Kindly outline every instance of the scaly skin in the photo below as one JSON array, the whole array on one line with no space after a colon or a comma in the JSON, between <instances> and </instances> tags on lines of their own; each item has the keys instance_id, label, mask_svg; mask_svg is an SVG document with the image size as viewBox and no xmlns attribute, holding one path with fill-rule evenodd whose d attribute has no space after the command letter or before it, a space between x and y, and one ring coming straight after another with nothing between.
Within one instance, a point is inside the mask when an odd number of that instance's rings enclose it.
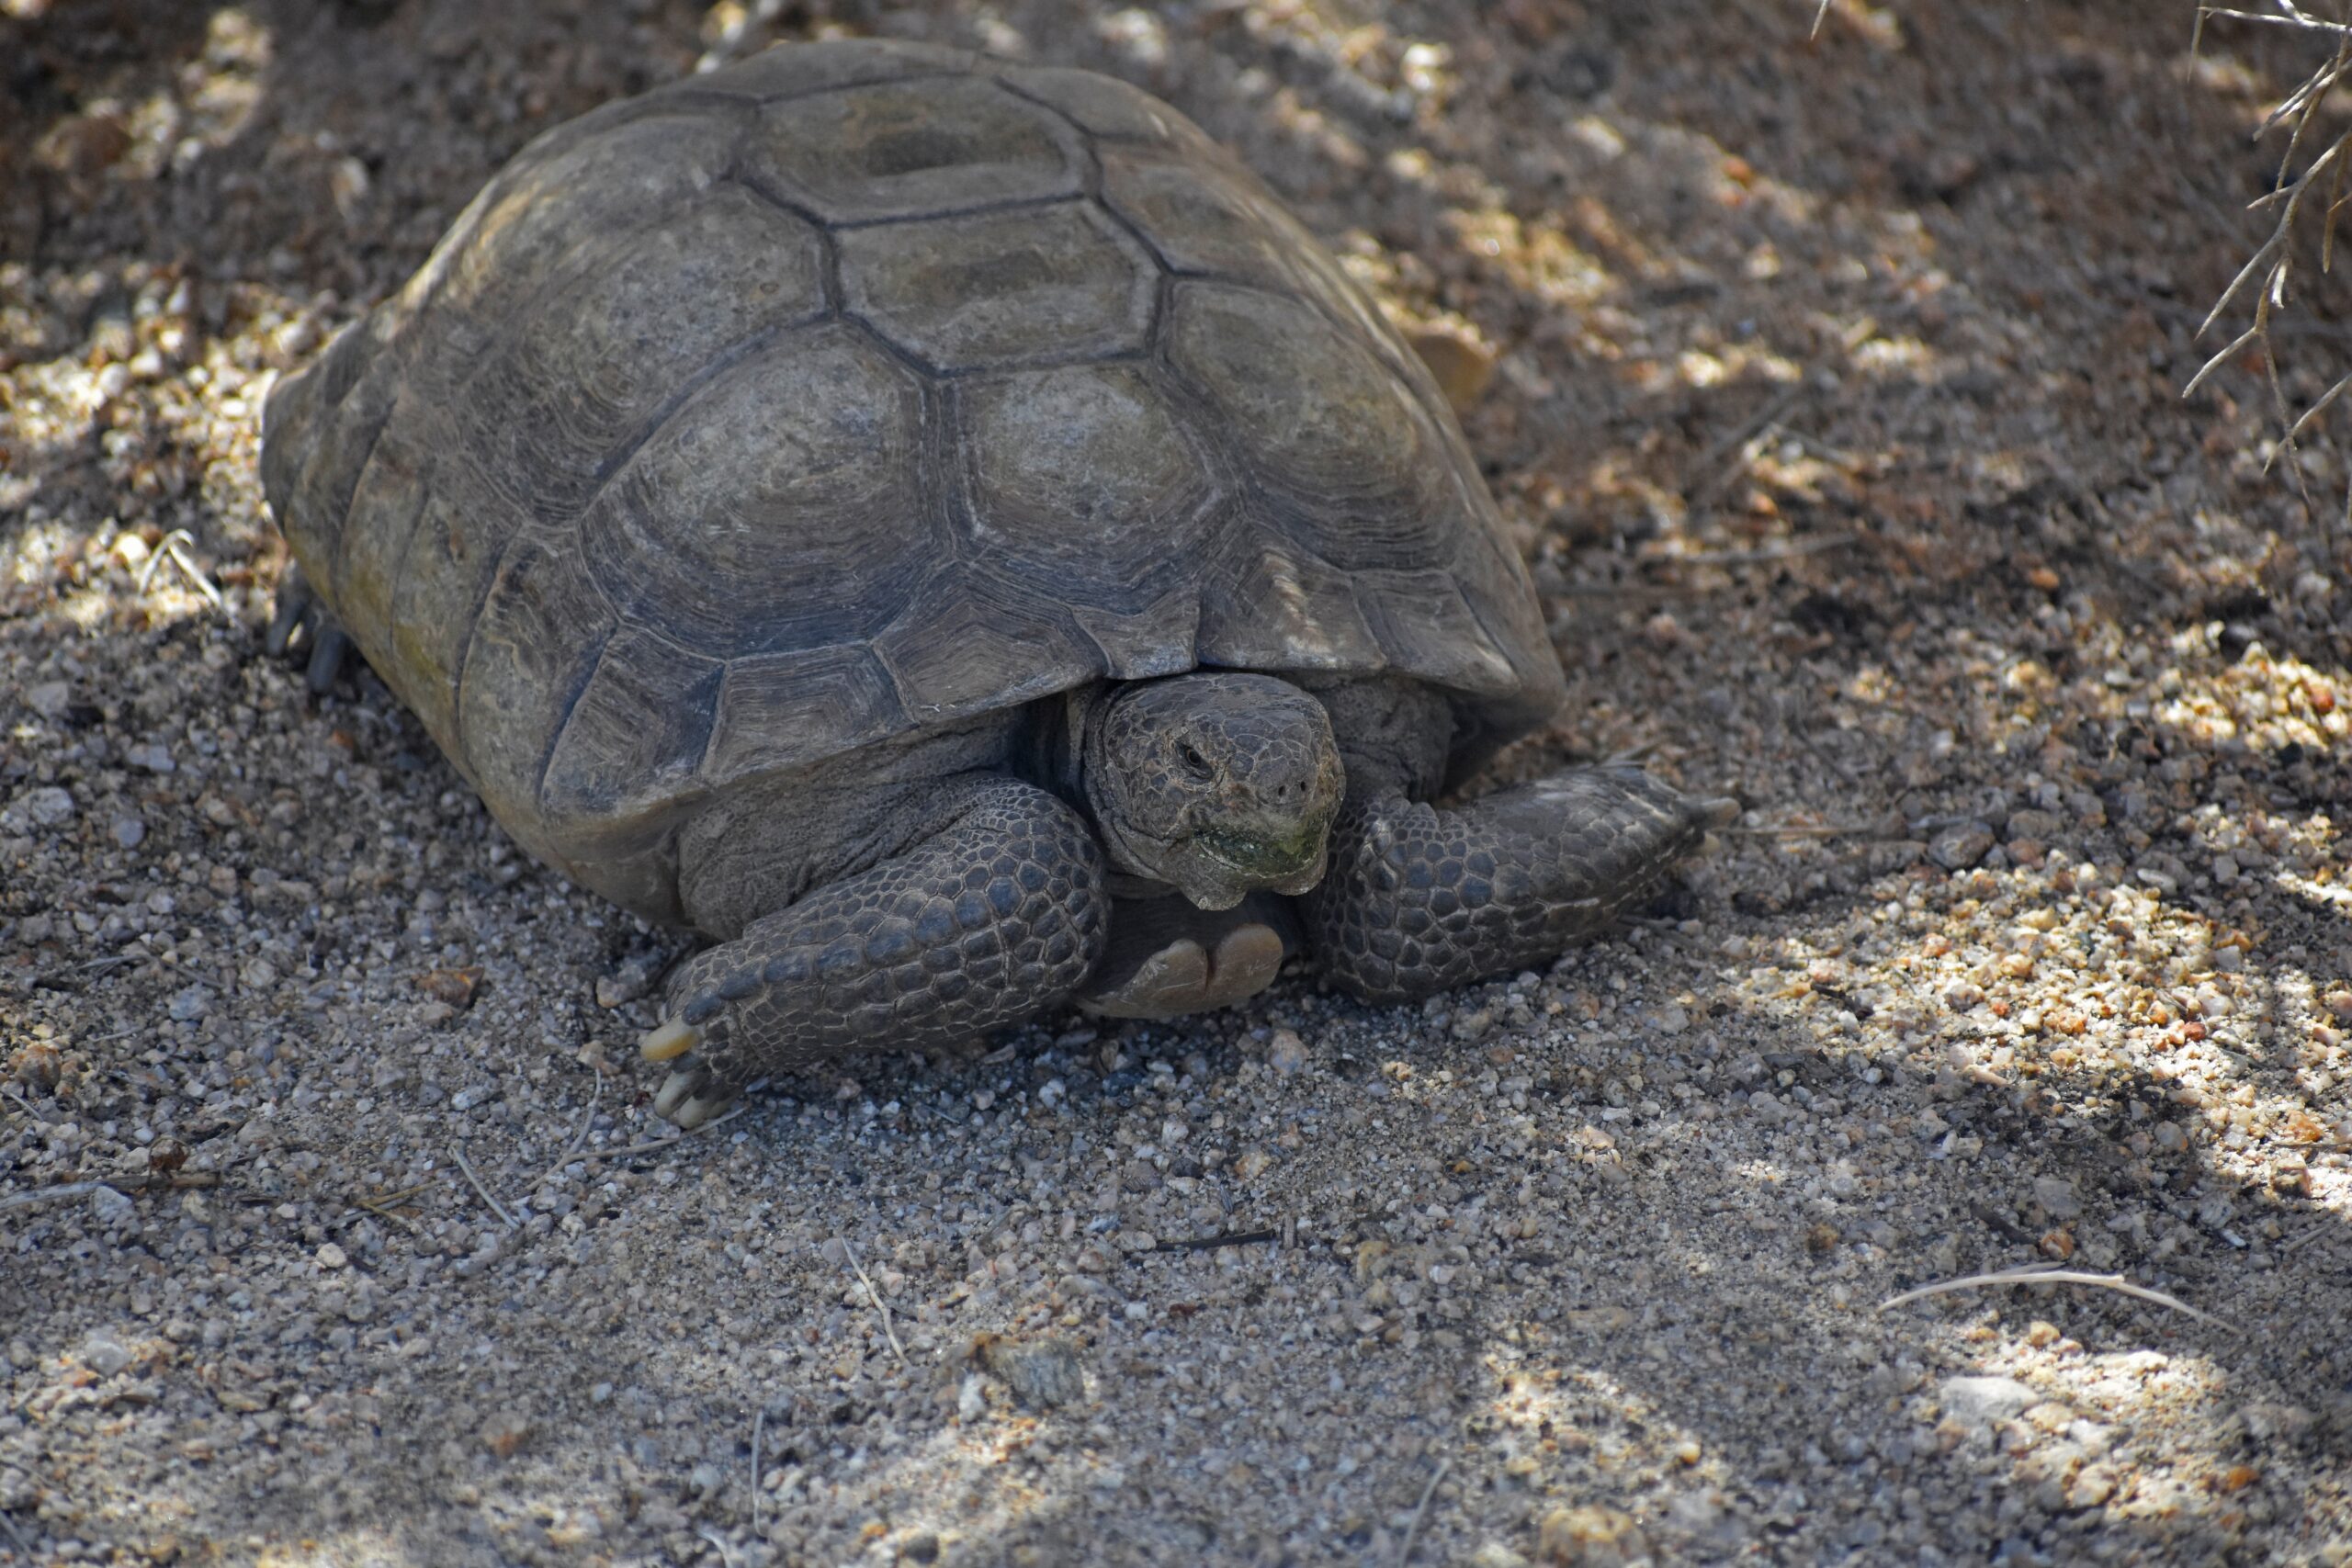
<instances>
[{"instance_id":1,"label":"scaly skin","mask_svg":"<svg viewBox=\"0 0 2352 1568\"><path fill-rule=\"evenodd\" d=\"M355 649L340 625L307 583L296 565L289 563L283 572L277 593L273 623L266 635L266 649L272 657L288 657L306 664L306 681L312 693L322 694L332 688Z\"/></svg>"},{"instance_id":2,"label":"scaly skin","mask_svg":"<svg viewBox=\"0 0 2352 1568\"><path fill-rule=\"evenodd\" d=\"M990 777L951 784L938 806L938 827L914 846L866 871L827 885L689 961L671 987L669 1020L646 1037L646 1055L664 1060L692 1050L655 1101L658 1111L688 1127L708 1118L754 1077L807 1066L836 1053L865 1049L918 1049L952 1043L1057 1005L1079 985L1104 950L1109 911L1101 850L1079 814L1046 792L1010 778Z\"/></svg>"},{"instance_id":3,"label":"scaly skin","mask_svg":"<svg viewBox=\"0 0 2352 1568\"><path fill-rule=\"evenodd\" d=\"M1331 981L1362 998L1380 1003L1410 999L1555 955L1653 890L1734 805L1690 798L1633 767L1612 766L1568 771L1447 810L1390 792L1351 797L1333 828L1329 874L1303 902L1313 943Z\"/></svg>"}]
</instances>

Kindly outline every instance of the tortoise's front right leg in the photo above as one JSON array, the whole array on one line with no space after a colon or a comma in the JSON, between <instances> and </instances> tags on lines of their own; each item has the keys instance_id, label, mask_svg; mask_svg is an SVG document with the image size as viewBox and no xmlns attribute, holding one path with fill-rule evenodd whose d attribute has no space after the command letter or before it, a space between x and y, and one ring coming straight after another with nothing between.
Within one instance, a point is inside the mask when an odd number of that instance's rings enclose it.
<instances>
[{"instance_id":1,"label":"tortoise's front right leg","mask_svg":"<svg viewBox=\"0 0 2352 1568\"><path fill-rule=\"evenodd\" d=\"M687 1128L713 1115L756 1076L806 1066L835 1053L866 1049L917 1049L956 1043L1035 1014L1066 998L1102 954L1110 915L1102 850L1080 815L1046 792L1011 779L989 776L954 782L930 807L935 821L927 834L871 868L820 886L689 961L671 986L669 1016L639 1042L648 1060L679 1063L654 1101L657 1112Z\"/></svg>"},{"instance_id":2,"label":"tortoise's front right leg","mask_svg":"<svg viewBox=\"0 0 2352 1568\"><path fill-rule=\"evenodd\" d=\"M1606 926L1625 908L1649 894L1736 808L1736 802L1689 797L1634 767L1576 768L1449 809L1414 801L1396 790L1355 789L1333 829L1328 877L1303 901L1313 942L1331 981L1362 998L1383 1002L1410 999L1552 957Z\"/></svg>"}]
</instances>

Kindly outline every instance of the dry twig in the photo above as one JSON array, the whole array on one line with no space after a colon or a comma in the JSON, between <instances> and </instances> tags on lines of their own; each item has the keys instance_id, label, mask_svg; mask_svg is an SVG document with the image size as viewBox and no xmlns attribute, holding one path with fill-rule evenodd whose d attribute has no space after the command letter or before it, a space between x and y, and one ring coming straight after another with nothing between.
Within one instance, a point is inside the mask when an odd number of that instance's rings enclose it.
<instances>
[{"instance_id":1,"label":"dry twig","mask_svg":"<svg viewBox=\"0 0 2352 1568\"><path fill-rule=\"evenodd\" d=\"M752 1438L749 1466L751 1487L751 1532L755 1541L761 1535L762 1493L760 1461L766 1405L763 1403L755 1414L754 1430Z\"/></svg>"},{"instance_id":2,"label":"dry twig","mask_svg":"<svg viewBox=\"0 0 2352 1568\"><path fill-rule=\"evenodd\" d=\"M510 1228L519 1228L519 1223L513 1215L487 1189L473 1169L460 1146L452 1145L452 1153L458 1165L478 1194L500 1219Z\"/></svg>"},{"instance_id":3,"label":"dry twig","mask_svg":"<svg viewBox=\"0 0 2352 1568\"><path fill-rule=\"evenodd\" d=\"M142 596L149 592L155 573L162 563L168 559L199 593L217 610L227 615L228 608L220 592L187 553L195 541L188 529L174 529L164 536L136 578L137 590Z\"/></svg>"},{"instance_id":4,"label":"dry twig","mask_svg":"<svg viewBox=\"0 0 2352 1568\"><path fill-rule=\"evenodd\" d=\"M2199 1320L2219 1325L2220 1321L2166 1293L2135 1284L2119 1274L2097 1274L2038 1265L2028 1266L1959 1278L1919 1287L1886 1299L1877 1309L1880 1313L1917 1299L1981 1287L2020 1284L2075 1284L2111 1290L2177 1311Z\"/></svg>"},{"instance_id":5,"label":"dry twig","mask_svg":"<svg viewBox=\"0 0 2352 1568\"><path fill-rule=\"evenodd\" d=\"M841 1240L845 1257L857 1280L865 1289L879 1315L887 1340L901 1363L905 1364L909 1359L896 1334L890 1310L860 1264L853 1245L845 1235Z\"/></svg>"},{"instance_id":6,"label":"dry twig","mask_svg":"<svg viewBox=\"0 0 2352 1568\"><path fill-rule=\"evenodd\" d=\"M2277 212L2271 231L2222 293L2197 330L2201 337L2252 288L2252 316L2249 324L2201 367L2184 388L2185 399L2245 350L2256 349L2283 434L2265 470L2282 453L2292 458L2305 434L2352 383L2352 375L2337 380L2298 414L2291 407L2280 377L2274 340L2293 274L2293 243L2315 192L2319 192L2320 271L2331 271L2335 227L2346 203L2346 180L2352 164L2352 130L2338 130L2319 149L2306 155L2306 141L2326 103L2352 76L2352 23L2314 16L2298 0L2273 0L2273 10L2262 13L2213 4L2199 5L2191 51L2201 47L2205 25L2211 18L2290 28L2333 39L2335 51L2280 103L2256 133L2258 139L2283 125L2290 128L2272 190L2249 204L2249 210ZM2308 510L2317 515L2299 463L2290 468ZM2347 516L2352 518L2352 491L2346 491Z\"/></svg>"},{"instance_id":7,"label":"dry twig","mask_svg":"<svg viewBox=\"0 0 2352 1568\"><path fill-rule=\"evenodd\" d=\"M1423 1490L1401 1542L1396 1562L1399 1568L1403 1568L1411 1556L1427 1511L1435 1492L1453 1466L1450 1456L1442 1461Z\"/></svg>"},{"instance_id":8,"label":"dry twig","mask_svg":"<svg viewBox=\"0 0 2352 1568\"><path fill-rule=\"evenodd\" d=\"M391 1192L374 1195L354 1195L348 1200L352 1204L379 1218L400 1225L413 1234L416 1234L419 1227L407 1216L397 1212L400 1207L411 1201L426 1190L425 1185L420 1184Z\"/></svg>"},{"instance_id":9,"label":"dry twig","mask_svg":"<svg viewBox=\"0 0 2352 1568\"><path fill-rule=\"evenodd\" d=\"M0 1198L0 1212L40 1206L48 1202L96 1195L99 1191L110 1191L126 1201L142 1193L171 1190L207 1190L220 1187L220 1176L218 1172L201 1170L189 1172L151 1172L107 1179L53 1184Z\"/></svg>"},{"instance_id":10,"label":"dry twig","mask_svg":"<svg viewBox=\"0 0 2352 1568\"><path fill-rule=\"evenodd\" d=\"M723 1115L694 1128L607 1150L585 1149L567 1159L611 1158L627 1157L654 1152L710 1131L740 1118L748 1112L748 1107L740 1107Z\"/></svg>"},{"instance_id":11,"label":"dry twig","mask_svg":"<svg viewBox=\"0 0 2352 1568\"><path fill-rule=\"evenodd\" d=\"M107 1181L85 1180L46 1186L0 1198L0 1212L40 1206L51 1202L91 1196L102 1190L112 1190L127 1200L128 1196Z\"/></svg>"}]
</instances>

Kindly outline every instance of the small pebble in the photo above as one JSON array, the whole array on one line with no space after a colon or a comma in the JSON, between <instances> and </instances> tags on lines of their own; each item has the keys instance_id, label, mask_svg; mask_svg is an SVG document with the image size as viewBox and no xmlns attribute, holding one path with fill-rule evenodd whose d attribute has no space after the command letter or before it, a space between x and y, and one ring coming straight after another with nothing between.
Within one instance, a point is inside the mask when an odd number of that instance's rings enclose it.
<instances>
[{"instance_id":1,"label":"small pebble","mask_svg":"<svg viewBox=\"0 0 2352 1568\"><path fill-rule=\"evenodd\" d=\"M1946 1379L1939 1387L1939 1397L1945 1416L1973 1427L2011 1418L2038 1402L2039 1397L2030 1386L2015 1379L1996 1376L1959 1376Z\"/></svg>"},{"instance_id":2,"label":"small pebble","mask_svg":"<svg viewBox=\"0 0 2352 1568\"><path fill-rule=\"evenodd\" d=\"M2082 1203L2072 1183L2057 1177L2044 1176L2036 1178L2032 1183L2033 1198L2053 1217L2062 1221L2069 1221L2079 1218L2083 1212Z\"/></svg>"},{"instance_id":3,"label":"small pebble","mask_svg":"<svg viewBox=\"0 0 2352 1568\"><path fill-rule=\"evenodd\" d=\"M103 1377L113 1376L132 1360L132 1352L113 1331L99 1328L91 1332L84 1340L78 1354L82 1363Z\"/></svg>"},{"instance_id":4,"label":"small pebble","mask_svg":"<svg viewBox=\"0 0 2352 1568\"><path fill-rule=\"evenodd\" d=\"M1955 871L1972 868L1980 863L1994 848L1997 839L1990 825L1981 821L1972 821L1945 829L1929 842L1928 856L1939 866Z\"/></svg>"},{"instance_id":5,"label":"small pebble","mask_svg":"<svg viewBox=\"0 0 2352 1568\"><path fill-rule=\"evenodd\" d=\"M73 819L76 810L75 803L70 793L62 787L45 786L29 791L25 799L25 807L34 824L44 827L56 827Z\"/></svg>"},{"instance_id":6,"label":"small pebble","mask_svg":"<svg viewBox=\"0 0 2352 1568\"><path fill-rule=\"evenodd\" d=\"M483 1426L481 1435L482 1443L489 1451L500 1459L510 1459L524 1447L531 1434L531 1426L520 1414L513 1411L502 1411L492 1416Z\"/></svg>"},{"instance_id":7,"label":"small pebble","mask_svg":"<svg viewBox=\"0 0 2352 1568\"><path fill-rule=\"evenodd\" d=\"M1464 1568L1531 1568L1530 1560L1521 1553L1499 1542L1488 1541L1483 1543L1462 1561Z\"/></svg>"},{"instance_id":8,"label":"small pebble","mask_svg":"<svg viewBox=\"0 0 2352 1568\"><path fill-rule=\"evenodd\" d=\"M1544 1517L1538 1527L1538 1561L1560 1568L1625 1568L1652 1555L1634 1517L1623 1510L1604 1506L1589 1505L1569 1508L1556 1508Z\"/></svg>"},{"instance_id":9,"label":"small pebble","mask_svg":"<svg viewBox=\"0 0 2352 1568\"><path fill-rule=\"evenodd\" d=\"M995 1334L984 1334L976 1340L972 1351L973 1359L1005 1383L1018 1400L1034 1408L1051 1408L1080 1403L1085 1397L1084 1373L1074 1341L1057 1335L1029 1343Z\"/></svg>"},{"instance_id":10,"label":"small pebble","mask_svg":"<svg viewBox=\"0 0 2352 1568\"><path fill-rule=\"evenodd\" d=\"M126 850L135 849L146 838L147 829L143 820L138 817L126 815L114 819L111 825L111 834L118 845Z\"/></svg>"},{"instance_id":11,"label":"small pebble","mask_svg":"<svg viewBox=\"0 0 2352 1568\"><path fill-rule=\"evenodd\" d=\"M1281 1077L1295 1077L1308 1066L1308 1055L1302 1038L1294 1031L1283 1029L1275 1031L1268 1048L1267 1063Z\"/></svg>"}]
</instances>

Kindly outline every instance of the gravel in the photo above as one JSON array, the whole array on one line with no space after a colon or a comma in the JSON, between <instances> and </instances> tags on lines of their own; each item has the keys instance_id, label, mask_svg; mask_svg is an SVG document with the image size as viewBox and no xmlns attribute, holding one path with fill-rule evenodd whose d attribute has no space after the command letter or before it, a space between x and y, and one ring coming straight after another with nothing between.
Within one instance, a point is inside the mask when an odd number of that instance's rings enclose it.
<instances>
[{"instance_id":1,"label":"gravel","mask_svg":"<svg viewBox=\"0 0 2352 1568\"><path fill-rule=\"evenodd\" d=\"M2324 434L2272 467L2267 393L2239 369L2184 407L2196 320L2244 258L2270 164L2245 134L2301 70L2290 39L2149 26L2145 6L1833 7L1713 4L826 3L769 7L392 0L101 7L19 0L0 17L0 1562L771 1562L1546 1563L1657 1561L2351 1562L2352 886L2346 878L2352 541L2333 512L2346 466ZM404 279L478 184L539 128L690 68L737 20L749 43L812 28L916 34L1117 72L1171 97L1265 174L1442 367L1548 603L1575 700L1497 776L1622 751L1749 808L1673 895L1609 941L1414 1009L1360 1008L1297 973L1248 1008L1169 1026L1039 1022L936 1057L846 1061L686 1138L654 1119L630 1045L680 945L529 863L372 677L314 702L259 649L282 551L258 504L254 421L267 382ZM2168 1292L2215 1322L2094 1286L1975 1288L1878 1311L1910 1287L2039 1261ZM2290 398L2333 380L2314 337L2287 344ZM2295 320L2343 314L2322 279Z\"/></svg>"}]
</instances>

